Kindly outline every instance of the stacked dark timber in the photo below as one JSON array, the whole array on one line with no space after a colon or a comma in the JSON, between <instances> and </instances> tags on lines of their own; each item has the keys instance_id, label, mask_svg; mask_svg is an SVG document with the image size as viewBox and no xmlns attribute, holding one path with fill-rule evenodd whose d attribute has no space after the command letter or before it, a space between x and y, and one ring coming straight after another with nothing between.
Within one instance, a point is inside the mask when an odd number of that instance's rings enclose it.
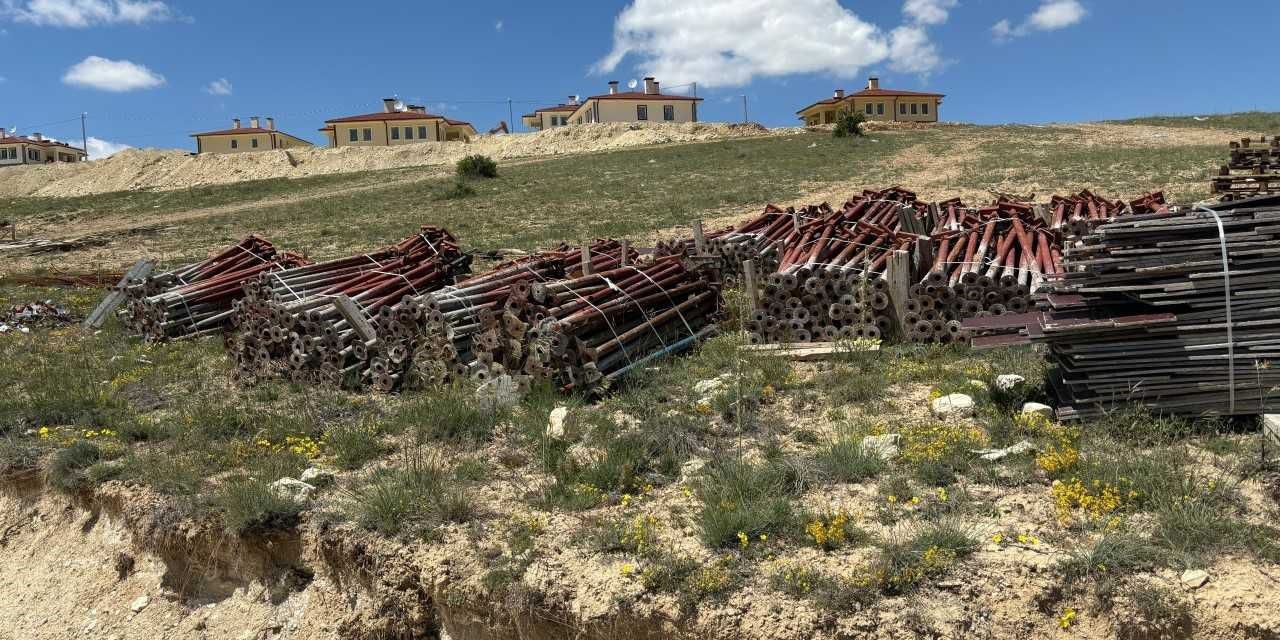
<instances>
[{"instance_id":1,"label":"stacked dark timber","mask_svg":"<svg viewBox=\"0 0 1280 640\"><path fill-rule=\"evenodd\" d=\"M552 381L558 388L589 393L600 392L624 375L657 358L686 350L715 331L720 302L719 287L702 272L689 269L681 256L663 256L647 262L567 279L513 284L499 312L481 315L470 345L477 364L472 373L518 373Z\"/></svg>"},{"instance_id":2,"label":"stacked dark timber","mask_svg":"<svg viewBox=\"0 0 1280 640\"><path fill-rule=\"evenodd\" d=\"M278 253L270 242L253 234L244 240L203 261L125 284L126 303L120 317L126 328L152 342L218 331L230 322L234 302L243 295L242 284L266 274L306 264L305 258L287 253Z\"/></svg>"},{"instance_id":3,"label":"stacked dark timber","mask_svg":"<svg viewBox=\"0 0 1280 640\"><path fill-rule=\"evenodd\" d=\"M1023 312L1031 306L1031 298L1040 288L1045 277L1059 273L1061 258L1060 242L1057 236L1035 212L1033 204L1002 198L987 207L970 208L955 200L939 203L936 226L929 239L931 263L917 283L911 286L903 320L906 339L918 342L951 341L965 336L961 322L966 319Z\"/></svg>"},{"instance_id":4,"label":"stacked dark timber","mask_svg":"<svg viewBox=\"0 0 1280 640\"><path fill-rule=\"evenodd\" d=\"M1210 214L1200 212L1139 214L1099 227L1064 255L1065 274L1049 281L1046 310L1019 318L1023 333L1018 341L1005 338L974 339L977 347L1028 341L1046 343L1055 366L1050 381L1058 400L1060 418L1085 418L1131 402L1141 402L1156 411L1179 414L1251 414L1275 410L1280 404L1271 390L1280 383L1280 372L1266 364L1280 356L1280 289L1275 285L1280 269L1280 209L1273 206L1228 210L1221 213L1229 259L1231 335L1229 342L1224 277L1218 225Z\"/></svg>"},{"instance_id":5,"label":"stacked dark timber","mask_svg":"<svg viewBox=\"0 0 1280 640\"><path fill-rule=\"evenodd\" d=\"M286 373L297 380L316 372L329 381L349 382L354 376L380 387L395 383L394 375L380 363L405 361L412 336L399 331L397 317L414 312L413 298L451 284L458 273L466 273L470 258L459 251L455 238L445 229L424 225L419 232L379 251L261 275L244 283L244 299L236 302L232 321L236 329L227 346L241 376L259 376Z\"/></svg>"},{"instance_id":6,"label":"stacked dark timber","mask_svg":"<svg viewBox=\"0 0 1280 640\"><path fill-rule=\"evenodd\" d=\"M889 261L893 252L909 250L920 236L909 230L922 224L923 207L911 192L895 188L881 191L865 191L836 210L825 204L784 212L771 207L761 222L763 242L771 249L776 248L777 268L766 277L759 301L748 324L752 342L803 342L887 336L895 324L887 277Z\"/></svg>"},{"instance_id":7,"label":"stacked dark timber","mask_svg":"<svg viewBox=\"0 0 1280 640\"><path fill-rule=\"evenodd\" d=\"M1280 137L1268 138L1264 136L1256 140L1245 138L1238 142L1231 142L1228 163L1220 167L1219 175L1211 179L1211 193L1219 195L1221 201L1230 201L1280 192Z\"/></svg>"},{"instance_id":8,"label":"stacked dark timber","mask_svg":"<svg viewBox=\"0 0 1280 640\"><path fill-rule=\"evenodd\" d=\"M513 292L525 292L533 284L560 281L567 277L581 277L583 273L582 249L562 245L550 251L501 263L489 271L406 302L411 313L397 314L396 319L402 334L414 336L410 360L396 373L402 377L409 373L420 384L439 384L458 377L484 377L490 374L489 363L478 363L471 344L474 337L495 326ZM602 239L594 242L587 250L591 273L633 264L639 255L616 240Z\"/></svg>"}]
</instances>

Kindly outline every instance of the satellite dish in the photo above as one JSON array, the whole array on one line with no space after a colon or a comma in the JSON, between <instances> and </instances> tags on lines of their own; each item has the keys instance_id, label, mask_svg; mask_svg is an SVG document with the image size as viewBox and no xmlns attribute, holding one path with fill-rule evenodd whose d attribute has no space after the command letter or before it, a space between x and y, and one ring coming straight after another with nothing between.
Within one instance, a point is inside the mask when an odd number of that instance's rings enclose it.
<instances>
[{"instance_id":1,"label":"satellite dish","mask_svg":"<svg viewBox=\"0 0 1280 640\"><path fill-rule=\"evenodd\" d=\"M393 104L393 109L398 112L402 112L406 110L406 104L402 101L398 100Z\"/></svg>"},{"instance_id":2,"label":"satellite dish","mask_svg":"<svg viewBox=\"0 0 1280 640\"><path fill-rule=\"evenodd\" d=\"M638 85L638 81L634 78L628 81L628 88L633 89L635 89Z\"/></svg>"}]
</instances>

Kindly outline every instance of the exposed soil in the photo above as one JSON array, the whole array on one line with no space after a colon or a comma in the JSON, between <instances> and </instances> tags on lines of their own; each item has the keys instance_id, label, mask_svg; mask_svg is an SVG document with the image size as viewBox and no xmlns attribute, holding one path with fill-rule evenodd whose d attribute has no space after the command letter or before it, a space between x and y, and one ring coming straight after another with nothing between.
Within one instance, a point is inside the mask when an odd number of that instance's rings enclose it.
<instances>
[{"instance_id":1,"label":"exposed soil","mask_svg":"<svg viewBox=\"0 0 1280 640\"><path fill-rule=\"evenodd\" d=\"M761 126L711 123L688 123L680 124L593 124L556 128L536 133L478 137L469 143L450 142L410 144L392 147L305 148L230 155L208 154L194 155L180 150L128 149L102 161L12 168L5 171L0 186L0 196L74 196L129 190L170 190L272 178L289 178L451 163L468 154L484 154L500 160L516 158L569 155L640 146L763 135L769 133Z\"/></svg>"}]
</instances>

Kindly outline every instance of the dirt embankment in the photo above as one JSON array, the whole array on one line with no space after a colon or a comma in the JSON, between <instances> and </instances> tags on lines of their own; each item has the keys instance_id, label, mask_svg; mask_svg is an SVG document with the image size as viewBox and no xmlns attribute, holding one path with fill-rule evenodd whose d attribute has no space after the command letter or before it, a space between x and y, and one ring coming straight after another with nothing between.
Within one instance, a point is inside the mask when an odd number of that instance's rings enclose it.
<instances>
[{"instance_id":1,"label":"dirt embankment","mask_svg":"<svg viewBox=\"0 0 1280 640\"><path fill-rule=\"evenodd\" d=\"M526 134L481 136L468 143L421 143L387 147L305 148L230 155L206 154L194 155L178 150L130 149L100 161L72 164L17 167L4 170L0 182L0 196L76 196L127 190L167 190L272 178L291 178L340 173L447 164L469 154L484 154L499 159L580 154L632 147L764 135L771 133L758 125L707 123L659 124L614 124L579 125Z\"/></svg>"}]
</instances>

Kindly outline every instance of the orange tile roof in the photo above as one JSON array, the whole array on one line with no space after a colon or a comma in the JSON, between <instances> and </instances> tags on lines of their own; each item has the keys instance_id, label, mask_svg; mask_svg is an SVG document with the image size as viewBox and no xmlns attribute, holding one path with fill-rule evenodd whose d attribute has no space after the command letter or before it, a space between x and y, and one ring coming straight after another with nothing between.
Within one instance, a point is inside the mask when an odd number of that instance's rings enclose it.
<instances>
[{"instance_id":1,"label":"orange tile roof","mask_svg":"<svg viewBox=\"0 0 1280 640\"><path fill-rule=\"evenodd\" d=\"M64 142L46 139L42 140L36 140L25 136L7 135L3 138L0 138L0 144L7 144L22 143L48 147L62 147L76 151L85 152L81 148L72 146Z\"/></svg>"},{"instance_id":2,"label":"orange tile roof","mask_svg":"<svg viewBox=\"0 0 1280 640\"><path fill-rule=\"evenodd\" d=\"M325 124L334 123L377 121L412 120L431 119L447 119L442 116L427 113L410 111L404 111L400 112L380 112L342 117L325 120Z\"/></svg>"},{"instance_id":3,"label":"orange tile roof","mask_svg":"<svg viewBox=\"0 0 1280 640\"><path fill-rule=\"evenodd\" d=\"M284 131L267 129L258 127L243 127L236 129L237 128L189 134L191 137L202 136L230 135L241 134L258 134L283 133Z\"/></svg>"},{"instance_id":4,"label":"orange tile roof","mask_svg":"<svg viewBox=\"0 0 1280 640\"><path fill-rule=\"evenodd\" d=\"M665 94L648 94L641 91L632 91L628 92L622 92L615 94L605 94L587 97L587 100L675 100L703 101L703 98Z\"/></svg>"}]
</instances>

